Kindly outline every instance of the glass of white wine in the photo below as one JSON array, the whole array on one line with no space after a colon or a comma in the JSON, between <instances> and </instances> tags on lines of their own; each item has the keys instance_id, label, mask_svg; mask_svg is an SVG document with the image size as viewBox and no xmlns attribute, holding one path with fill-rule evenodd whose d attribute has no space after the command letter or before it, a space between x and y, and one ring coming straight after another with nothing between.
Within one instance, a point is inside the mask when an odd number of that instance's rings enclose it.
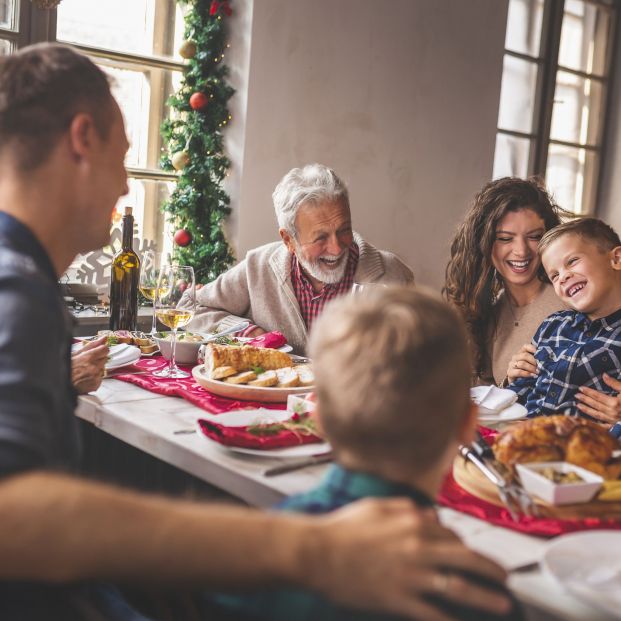
<instances>
[{"instance_id":1,"label":"glass of white wine","mask_svg":"<svg viewBox=\"0 0 621 621\"><path fill-rule=\"evenodd\" d=\"M157 331L155 305L155 295L161 267L164 257L159 253L149 249L142 254L139 288L143 296L153 304L152 329L151 327L150 336L154 336Z\"/></svg>"},{"instance_id":2,"label":"glass of white wine","mask_svg":"<svg viewBox=\"0 0 621 621\"><path fill-rule=\"evenodd\" d=\"M187 325L194 315L196 306L195 279L193 268L188 266L165 265L161 268L155 292L154 308L158 320L171 329L171 356L169 366L152 374L159 377L172 378L189 378L190 374L178 368L175 361L175 352L178 328ZM183 304L179 304L183 296Z\"/></svg>"}]
</instances>

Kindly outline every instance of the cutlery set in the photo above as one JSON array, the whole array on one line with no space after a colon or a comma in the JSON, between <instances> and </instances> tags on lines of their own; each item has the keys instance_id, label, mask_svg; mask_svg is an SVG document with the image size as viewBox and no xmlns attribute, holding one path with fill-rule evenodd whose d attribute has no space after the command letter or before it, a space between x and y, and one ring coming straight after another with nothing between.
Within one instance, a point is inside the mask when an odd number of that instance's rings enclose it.
<instances>
[{"instance_id":1,"label":"cutlery set","mask_svg":"<svg viewBox=\"0 0 621 621\"><path fill-rule=\"evenodd\" d=\"M538 516L539 512L538 507L521 485L507 469L495 459L492 449L478 431L475 440L471 446L460 446L459 452L462 457L471 463L490 481L495 485L499 496L514 521L519 521L521 513L527 516Z\"/></svg>"}]
</instances>

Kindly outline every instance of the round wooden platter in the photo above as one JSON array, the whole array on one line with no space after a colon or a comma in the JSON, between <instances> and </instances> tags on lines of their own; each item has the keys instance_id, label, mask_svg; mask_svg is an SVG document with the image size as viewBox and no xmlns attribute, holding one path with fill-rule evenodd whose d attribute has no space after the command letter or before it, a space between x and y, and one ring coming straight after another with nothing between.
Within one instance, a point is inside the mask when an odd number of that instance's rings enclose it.
<instances>
[{"instance_id":1,"label":"round wooden platter","mask_svg":"<svg viewBox=\"0 0 621 621\"><path fill-rule=\"evenodd\" d=\"M606 502L594 500L587 503L555 506L533 497L540 510L540 516L561 519L574 519L597 518L615 519L621 521L621 501ZM453 476L455 480L464 490L481 499L499 506L503 506L495 487L473 464L464 460L461 456L457 456L453 463Z\"/></svg>"},{"instance_id":2,"label":"round wooden platter","mask_svg":"<svg viewBox=\"0 0 621 621\"><path fill-rule=\"evenodd\" d=\"M270 403L283 403L287 401L289 395L311 392L315 386L301 386L289 388L267 387L260 387L241 384L231 384L209 378L203 364L193 367L192 374L197 383L210 392L230 399L256 401Z\"/></svg>"}]
</instances>

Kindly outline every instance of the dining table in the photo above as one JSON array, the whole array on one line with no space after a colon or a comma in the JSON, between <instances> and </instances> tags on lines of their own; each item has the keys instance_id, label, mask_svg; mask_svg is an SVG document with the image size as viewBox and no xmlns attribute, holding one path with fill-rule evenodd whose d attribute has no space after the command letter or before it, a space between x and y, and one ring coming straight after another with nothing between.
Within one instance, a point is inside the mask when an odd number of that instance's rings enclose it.
<instances>
[{"instance_id":1,"label":"dining table","mask_svg":"<svg viewBox=\"0 0 621 621\"><path fill-rule=\"evenodd\" d=\"M288 463L287 459L266 454L261 456L236 452L205 437L198 428L197 419L205 417L206 412L184 399L158 394L127 382L111 378L104 380L97 391L80 397L76 415L85 422L123 442L219 489L251 506L267 509L290 495L309 490L317 484L328 466L320 463L277 476L265 476L266 469ZM528 619L538 621L608 621L621 618L621 610L617 616L574 596L559 582L545 571L540 562L549 544L549 539L514 531L445 507L438 507L438 515L443 524L457 533L467 546L495 560L509 572L508 586L523 604Z\"/></svg>"}]
</instances>

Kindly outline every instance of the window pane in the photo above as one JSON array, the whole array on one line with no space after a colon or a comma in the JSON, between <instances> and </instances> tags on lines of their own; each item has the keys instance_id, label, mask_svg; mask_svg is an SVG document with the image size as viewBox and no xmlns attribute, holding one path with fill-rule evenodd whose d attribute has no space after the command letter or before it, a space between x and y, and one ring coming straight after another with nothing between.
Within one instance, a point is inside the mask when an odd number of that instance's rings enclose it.
<instances>
[{"instance_id":1,"label":"window pane","mask_svg":"<svg viewBox=\"0 0 621 621\"><path fill-rule=\"evenodd\" d=\"M15 27L15 0L0 0L0 27L9 29L13 30Z\"/></svg>"},{"instance_id":2,"label":"window pane","mask_svg":"<svg viewBox=\"0 0 621 621\"><path fill-rule=\"evenodd\" d=\"M166 102L170 94L179 87L182 73L156 68L149 68L136 65L110 62L101 68L113 77L112 89L124 115L130 146L126 160L127 166L143 168L159 168L161 137L159 129L161 121L168 112ZM95 59L101 64L102 59Z\"/></svg>"},{"instance_id":3,"label":"window pane","mask_svg":"<svg viewBox=\"0 0 621 621\"><path fill-rule=\"evenodd\" d=\"M589 4L580 0L566 0L562 28L559 56L559 65L565 67L589 73L603 75L605 68L605 62L611 35L612 22L611 13L593 4Z\"/></svg>"},{"instance_id":4,"label":"window pane","mask_svg":"<svg viewBox=\"0 0 621 621\"><path fill-rule=\"evenodd\" d=\"M598 132L602 116L602 108L604 101L604 89L601 83L564 72L560 71L557 74L557 80L554 99L551 132L551 139L595 145L598 141Z\"/></svg>"},{"instance_id":5,"label":"window pane","mask_svg":"<svg viewBox=\"0 0 621 621\"><path fill-rule=\"evenodd\" d=\"M543 12L544 0L510 0L509 5L505 45L506 49L530 55L535 57L539 55Z\"/></svg>"},{"instance_id":6,"label":"window pane","mask_svg":"<svg viewBox=\"0 0 621 621\"><path fill-rule=\"evenodd\" d=\"M57 30L57 39L71 42L123 52L144 55L169 56L182 61L177 52L183 31L183 22L181 9L174 0L95 0L64 0L58 7Z\"/></svg>"},{"instance_id":7,"label":"window pane","mask_svg":"<svg viewBox=\"0 0 621 621\"><path fill-rule=\"evenodd\" d=\"M0 56L10 54L12 51L12 44L9 40L0 39Z\"/></svg>"},{"instance_id":8,"label":"window pane","mask_svg":"<svg viewBox=\"0 0 621 621\"><path fill-rule=\"evenodd\" d=\"M136 225L138 229L137 236L143 240L154 240L157 244L159 250L168 252L172 251L172 238L165 244L163 238L164 220L161 213L161 206L169 197L175 186L175 182L164 182L131 178L128 180L129 194L120 198L113 213L113 222L121 221L124 206L133 206Z\"/></svg>"},{"instance_id":9,"label":"window pane","mask_svg":"<svg viewBox=\"0 0 621 621\"><path fill-rule=\"evenodd\" d=\"M498 124L499 129L504 129L529 133L533 132L533 111L535 96L537 73L538 66L534 63L522 60L505 54L504 58Z\"/></svg>"},{"instance_id":10,"label":"window pane","mask_svg":"<svg viewBox=\"0 0 621 621\"><path fill-rule=\"evenodd\" d=\"M530 140L498 133L496 139L496 144L494 157L493 178L498 178L506 176L511 176L526 177L528 173L528 163L531 144Z\"/></svg>"},{"instance_id":11,"label":"window pane","mask_svg":"<svg viewBox=\"0 0 621 621\"><path fill-rule=\"evenodd\" d=\"M546 184L555 197L560 206L576 213L593 213L594 192L597 175L598 156L594 151L551 144L549 148L546 175Z\"/></svg>"}]
</instances>

